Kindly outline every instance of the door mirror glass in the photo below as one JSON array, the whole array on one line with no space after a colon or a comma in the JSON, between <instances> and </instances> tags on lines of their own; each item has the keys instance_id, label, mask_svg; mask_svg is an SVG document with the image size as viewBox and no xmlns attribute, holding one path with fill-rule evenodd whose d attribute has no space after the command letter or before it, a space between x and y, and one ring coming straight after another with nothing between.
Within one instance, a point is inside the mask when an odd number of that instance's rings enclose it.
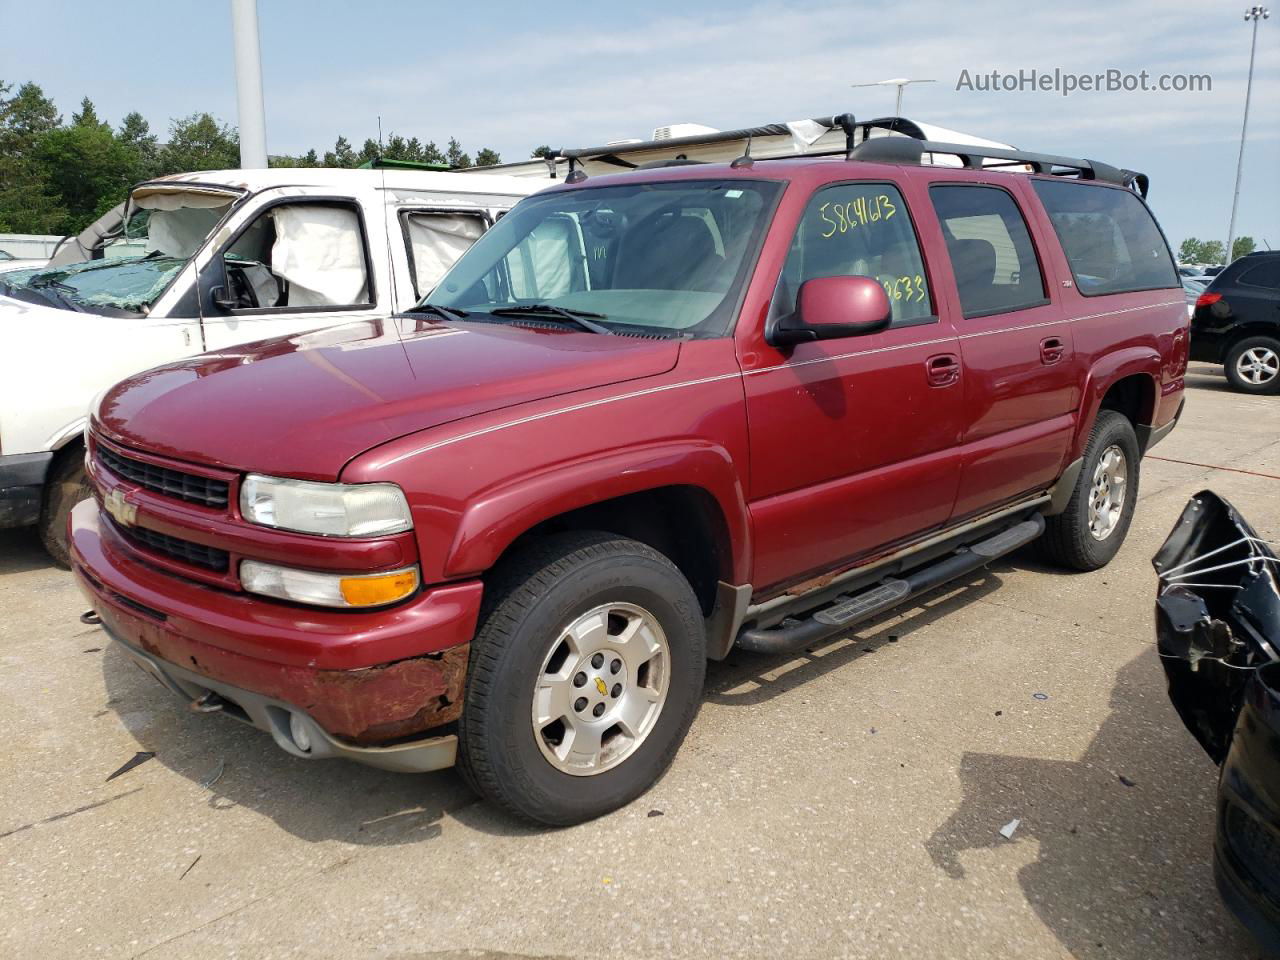
<instances>
[{"instance_id":1,"label":"door mirror glass","mask_svg":"<svg viewBox=\"0 0 1280 960\"><path fill-rule=\"evenodd\" d=\"M878 331L888 326L892 316L892 306L882 284L874 278L866 276L831 276L809 279L800 286L795 313L778 321L770 341L778 345L855 336Z\"/></svg>"}]
</instances>

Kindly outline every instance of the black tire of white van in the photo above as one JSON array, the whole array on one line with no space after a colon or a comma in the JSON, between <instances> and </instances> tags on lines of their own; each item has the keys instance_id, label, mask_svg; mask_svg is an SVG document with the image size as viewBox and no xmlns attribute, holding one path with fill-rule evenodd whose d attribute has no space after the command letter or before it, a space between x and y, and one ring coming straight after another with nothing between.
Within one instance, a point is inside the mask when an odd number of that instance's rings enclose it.
<instances>
[{"instance_id":1,"label":"black tire of white van","mask_svg":"<svg viewBox=\"0 0 1280 960\"><path fill-rule=\"evenodd\" d=\"M1091 571L1103 567L1116 555L1123 543L1130 525L1137 500L1140 474L1140 452L1133 424L1121 413L1106 409L1099 411L1086 446L1082 467L1066 509L1060 514L1046 518L1046 530L1039 542L1040 553L1052 563L1072 570ZM1125 494L1117 521L1105 538L1100 540L1090 531L1090 498L1094 494L1095 478L1101 458L1114 446L1124 455L1126 471Z\"/></svg>"},{"instance_id":2,"label":"black tire of white van","mask_svg":"<svg viewBox=\"0 0 1280 960\"><path fill-rule=\"evenodd\" d=\"M1231 387L1238 392L1255 395L1269 395L1280 394L1280 372L1269 373L1275 363L1280 360L1280 339L1269 336L1250 336L1237 341L1228 350L1224 359L1224 372ZM1250 382L1240 370L1240 360L1252 351L1256 351L1257 356L1265 360L1265 366L1255 369L1256 375L1261 378L1261 382Z\"/></svg>"},{"instance_id":3,"label":"black tire of white van","mask_svg":"<svg viewBox=\"0 0 1280 960\"><path fill-rule=\"evenodd\" d=\"M78 448L60 454L47 477L43 504L38 524L38 531L45 550L58 566L70 568L70 557L67 536L68 520L71 510L80 502L93 496L84 467L83 451Z\"/></svg>"},{"instance_id":4,"label":"black tire of white van","mask_svg":"<svg viewBox=\"0 0 1280 960\"><path fill-rule=\"evenodd\" d=\"M669 767L700 706L705 669L705 627L698 601L689 583L668 558L644 544L607 533L571 531L534 542L500 565L486 582L486 598L470 654L463 712L458 723L460 772L475 791L519 819L547 826L567 826L591 820L626 805L649 789ZM650 613L666 636L669 664L666 696L655 722L636 748L613 766L592 775L577 775L557 769L539 747L533 721L534 688L545 662L570 624L599 605L626 603Z\"/></svg>"}]
</instances>

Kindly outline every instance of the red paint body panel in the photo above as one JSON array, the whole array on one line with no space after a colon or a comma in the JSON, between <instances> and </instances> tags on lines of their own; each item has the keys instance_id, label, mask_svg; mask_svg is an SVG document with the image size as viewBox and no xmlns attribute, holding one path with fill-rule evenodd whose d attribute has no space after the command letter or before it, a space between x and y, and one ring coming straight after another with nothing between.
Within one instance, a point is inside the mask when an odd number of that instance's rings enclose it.
<instances>
[{"instance_id":1,"label":"red paint body panel","mask_svg":"<svg viewBox=\"0 0 1280 960\"><path fill-rule=\"evenodd\" d=\"M597 336L566 337L553 331L475 324L459 329L416 318L381 322L363 322L177 362L126 379L105 394L95 423L111 440L177 459L246 471L306 479L333 480L348 460L373 446L399 436L520 403L661 373L673 367L679 349L675 343L620 338L603 346Z\"/></svg>"},{"instance_id":2,"label":"red paint body panel","mask_svg":"<svg viewBox=\"0 0 1280 960\"><path fill-rule=\"evenodd\" d=\"M71 520L72 565L82 576L85 572L114 595L165 615L164 629L194 641L260 660L321 670L348 670L374 666L446 649L469 641L474 632L483 586L475 580L428 589L389 610L345 611L309 608L214 589L168 575L145 562L101 520L96 503L87 500L74 509Z\"/></svg>"},{"instance_id":3,"label":"red paint body panel","mask_svg":"<svg viewBox=\"0 0 1280 960\"><path fill-rule=\"evenodd\" d=\"M475 630L484 576L518 537L545 520L605 500L662 487L696 488L717 513L729 555L719 558L720 578L766 595L1026 494L1046 490L1081 453L1104 394L1123 377L1140 385L1142 425L1161 426L1175 415L1182 397L1187 323L1180 287L1090 298L1080 294L1047 216L1025 174L810 159L759 162L749 167L679 167L599 177L553 190L684 179L772 179L785 183L763 245L747 278L736 325L727 337L682 342L475 323L447 324L403 318L330 330L175 363L137 376L108 392L92 429L128 457L229 482L232 500L226 511L194 506L129 484L94 462L90 473L100 501L117 490L148 530L227 552L230 568L219 575L132 542L91 503L73 512L72 555L87 591L117 629L167 658L194 657L221 680L292 701L315 698L314 671L352 672L465 647ZM937 318L859 336L776 348L766 341L766 317L798 223L814 190L853 179L891 183L901 192L918 239ZM1039 260L1048 304L994 316L964 318L928 185L948 181L1002 185L1021 207ZM415 525L412 533L353 541L287 533L245 523L235 502L245 472L344 482L395 482L406 492ZM360 573L418 563L426 589L402 604L372 612L326 611L241 593L235 568L246 556L309 569ZM378 691L355 679L338 682L346 699L328 719L347 736L385 735L444 715L403 716L410 690L435 698L433 673ZM164 620L148 619L130 603L160 612Z\"/></svg>"}]
</instances>

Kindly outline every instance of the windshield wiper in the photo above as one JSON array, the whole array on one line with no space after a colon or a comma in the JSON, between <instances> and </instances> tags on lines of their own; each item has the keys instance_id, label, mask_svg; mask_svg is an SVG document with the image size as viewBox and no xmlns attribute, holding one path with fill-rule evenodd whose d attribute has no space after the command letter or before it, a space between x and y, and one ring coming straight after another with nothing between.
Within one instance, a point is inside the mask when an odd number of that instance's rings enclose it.
<instances>
[{"instance_id":1,"label":"windshield wiper","mask_svg":"<svg viewBox=\"0 0 1280 960\"><path fill-rule=\"evenodd\" d=\"M492 316L532 316L555 317L573 324L584 330L598 334L613 335L614 331L594 321L607 319L607 315L588 311L574 310L549 304L527 304L508 307L501 307L487 311Z\"/></svg>"},{"instance_id":2,"label":"windshield wiper","mask_svg":"<svg viewBox=\"0 0 1280 960\"><path fill-rule=\"evenodd\" d=\"M446 320L455 321L465 319L469 314L465 311L451 308L447 308L439 305L428 303L419 303L407 312L412 313L424 312L425 313L432 313Z\"/></svg>"}]
</instances>

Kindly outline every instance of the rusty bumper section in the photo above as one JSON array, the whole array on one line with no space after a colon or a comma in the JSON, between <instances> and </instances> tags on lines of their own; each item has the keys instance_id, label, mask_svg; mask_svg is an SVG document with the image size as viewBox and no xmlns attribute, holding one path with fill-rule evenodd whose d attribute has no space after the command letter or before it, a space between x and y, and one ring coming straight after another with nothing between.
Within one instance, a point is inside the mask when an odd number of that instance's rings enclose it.
<instances>
[{"instance_id":1,"label":"rusty bumper section","mask_svg":"<svg viewBox=\"0 0 1280 960\"><path fill-rule=\"evenodd\" d=\"M269 733L280 748L292 755L307 759L344 758L375 767L400 772L429 772L454 765L458 740L454 734L406 740L373 746L354 743L332 736L311 715L289 703L210 678L164 660L121 639L104 622L104 629L143 670L148 673L199 712L222 713ZM350 674L384 673L382 679L399 692L435 688L439 682L424 680L429 672L421 666L396 670L400 663ZM423 729L416 724L426 717L441 714L430 706L417 709L410 717L384 726L412 732ZM464 665L456 669L465 671L466 648L440 654L437 664L446 658ZM379 681L371 676L351 677L349 681L358 684ZM426 725L435 726L441 721L429 720ZM434 674L437 681L441 680L438 667ZM458 712L451 704L445 711ZM334 682L330 679L317 681L322 684Z\"/></svg>"}]
</instances>

